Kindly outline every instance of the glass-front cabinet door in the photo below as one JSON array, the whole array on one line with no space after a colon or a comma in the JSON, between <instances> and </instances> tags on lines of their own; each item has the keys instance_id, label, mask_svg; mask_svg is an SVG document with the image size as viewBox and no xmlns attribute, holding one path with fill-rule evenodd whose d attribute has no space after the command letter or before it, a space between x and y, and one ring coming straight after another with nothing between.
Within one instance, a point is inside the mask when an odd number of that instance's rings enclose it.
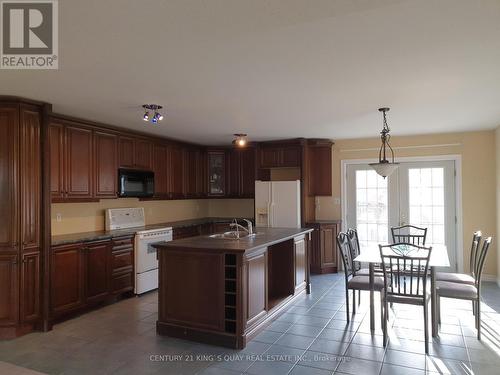
<instances>
[{"instance_id":1,"label":"glass-front cabinet door","mask_svg":"<svg viewBox=\"0 0 500 375\"><path fill-rule=\"evenodd\" d=\"M225 178L225 151L208 151L208 173L209 179L208 194L211 196L221 196L225 195L226 191Z\"/></svg>"}]
</instances>

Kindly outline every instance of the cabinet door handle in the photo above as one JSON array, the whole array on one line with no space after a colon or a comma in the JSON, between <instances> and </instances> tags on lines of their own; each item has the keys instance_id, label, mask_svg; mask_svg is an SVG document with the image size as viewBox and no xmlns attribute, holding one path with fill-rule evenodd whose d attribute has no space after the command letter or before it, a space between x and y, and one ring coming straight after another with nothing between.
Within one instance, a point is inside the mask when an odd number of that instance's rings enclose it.
<instances>
[{"instance_id":1,"label":"cabinet door handle","mask_svg":"<svg viewBox=\"0 0 500 375\"><path fill-rule=\"evenodd\" d=\"M12 263L12 265L17 265L18 261L17 263L17 260L13 260Z\"/></svg>"}]
</instances>

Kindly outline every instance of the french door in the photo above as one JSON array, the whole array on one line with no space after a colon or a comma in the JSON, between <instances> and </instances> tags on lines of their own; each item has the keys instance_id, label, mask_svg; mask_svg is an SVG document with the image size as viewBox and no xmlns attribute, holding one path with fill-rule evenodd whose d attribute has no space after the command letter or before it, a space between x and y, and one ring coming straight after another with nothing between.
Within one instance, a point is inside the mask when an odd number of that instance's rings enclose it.
<instances>
[{"instance_id":1,"label":"french door","mask_svg":"<svg viewBox=\"0 0 500 375\"><path fill-rule=\"evenodd\" d=\"M397 171L385 179L380 176L367 164L348 164L346 172L346 226L357 228L361 247L391 242L390 228L407 224L428 228L426 244L443 244L447 245L452 272L456 270L456 205L455 182L455 161L423 161L415 162L401 163Z\"/></svg>"}]
</instances>

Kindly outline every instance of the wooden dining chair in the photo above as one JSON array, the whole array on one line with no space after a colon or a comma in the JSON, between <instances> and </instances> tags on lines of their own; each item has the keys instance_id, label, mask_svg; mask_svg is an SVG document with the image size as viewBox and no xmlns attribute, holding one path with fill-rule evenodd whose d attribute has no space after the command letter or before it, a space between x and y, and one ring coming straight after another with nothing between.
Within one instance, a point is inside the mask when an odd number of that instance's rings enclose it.
<instances>
[{"instance_id":1,"label":"wooden dining chair","mask_svg":"<svg viewBox=\"0 0 500 375\"><path fill-rule=\"evenodd\" d=\"M356 291L371 291L369 276L365 275L357 275L353 264L350 243L347 233L341 232L337 236L337 244L342 261L345 277L346 307L347 322L350 322L349 305L349 290L353 291L352 300L352 313L356 314ZM381 292L381 299L382 297L382 291L384 288L384 282L383 278L375 275L373 285L373 290ZM381 303L382 305L382 298Z\"/></svg>"},{"instance_id":2,"label":"wooden dining chair","mask_svg":"<svg viewBox=\"0 0 500 375\"><path fill-rule=\"evenodd\" d=\"M407 243L416 245L421 246L425 246L426 240L427 228L422 228L412 225L405 225L398 227L391 227L391 231L393 243Z\"/></svg>"},{"instance_id":3,"label":"wooden dining chair","mask_svg":"<svg viewBox=\"0 0 500 375\"><path fill-rule=\"evenodd\" d=\"M426 247L405 243L388 245L379 245L380 252L385 285L383 301L384 305L383 334L383 344L386 348L388 339L387 324L389 319L388 312L388 303L395 303L417 305L423 307L425 345L425 351L428 355L428 304L430 300L430 293L427 282L429 266L429 259L432 251L432 247Z\"/></svg>"},{"instance_id":4,"label":"wooden dining chair","mask_svg":"<svg viewBox=\"0 0 500 375\"><path fill-rule=\"evenodd\" d=\"M474 277L475 281L474 285L445 281L436 281L437 311L438 321L440 324L441 318L440 319L441 313L440 299L441 297L466 300L471 300L473 303L475 315L475 323L477 331L477 337L479 341L481 338L481 284L482 274L485 262L492 239L492 237L488 237L483 243L482 247L478 254L476 263L474 267Z\"/></svg>"}]
</instances>

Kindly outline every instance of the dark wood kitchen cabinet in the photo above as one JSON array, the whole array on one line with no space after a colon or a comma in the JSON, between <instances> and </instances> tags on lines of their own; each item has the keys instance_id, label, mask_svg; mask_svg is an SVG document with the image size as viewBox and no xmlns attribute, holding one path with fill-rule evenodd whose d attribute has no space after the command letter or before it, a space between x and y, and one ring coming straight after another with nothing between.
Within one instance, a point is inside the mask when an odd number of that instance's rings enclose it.
<instances>
[{"instance_id":1,"label":"dark wood kitchen cabinet","mask_svg":"<svg viewBox=\"0 0 500 375\"><path fill-rule=\"evenodd\" d=\"M168 166L169 168L167 146L160 144L155 144L153 147L153 170L155 174L155 196L159 198L166 198L169 192L168 179Z\"/></svg>"},{"instance_id":2,"label":"dark wood kitchen cabinet","mask_svg":"<svg viewBox=\"0 0 500 375\"><path fill-rule=\"evenodd\" d=\"M82 249L83 245L80 243L76 244L57 246L52 248L51 261L51 314L54 318L83 307L85 299L84 296L84 278L85 274L84 265L84 255Z\"/></svg>"},{"instance_id":3,"label":"dark wood kitchen cabinet","mask_svg":"<svg viewBox=\"0 0 500 375\"><path fill-rule=\"evenodd\" d=\"M20 300L20 314L22 322L36 322L40 317L40 252L33 252L33 253L22 254L21 277L21 288L22 294Z\"/></svg>"},{"instance_id":4,"label":"dark wood kitchen cabinet","mask_svg":"<svg viewBox=\"0 0 500 375\"><path fill-rule=\"evenodd\" d=\"M315 222L307 223L305 227L313 228L311 247L311 266L310 268L312 273L320 274L327 273L333 273L337 272L337 242L336 238L341 229L341 221L317 221Z\"/></svg>"},{"instance_id":5,"label":"dark wood kitchen cabinet","mask_svg":"<svg viewBox=\"0 0 500 375\"><path fill-rule=\"evenodd\" d=\"M95 185L95 197L102 198L113 198L117 197L117 183L118 177L117 173L118 167L118 137L114 134L99 132L94 132L94 139Z\"/></svg>"},{"instance_id":6,"label":"dark wood kitchen cabinet","mask_svg":"<svg viewBox=\"0 0 500 375\"><path fill-rule=\"evenodd\" d=\"M93 198L93 179L94 175L93 160L93 137L92 130L80 127L68 121L53 119L50 125L50 142L51 176L51 194L54 201L89 199Z\"/></svg>"},{"instance_id":7,"label":"dark wood kitchen cabinet","mask_svg":"<svg viewBox=\"0 0 500 375\"><path fill-rule=\"evenodd\" d=\"M134 257L133 236L126 236L119 238L64 245L52 246L51 251L51 320L58 320L63 317L68 316L105 301L109 301L119 295L133 290L133 261Z\"/></svg>"},{"instance_id":8,"label":"dark wood kitchen cabinet","mask_svg":"<svg viewBox=\"0 0 500 375\"><path fill-rule=\"evenodd\" d=\"M40 319L40 252L42 240L41 181L41 128L42 106L9 99L5 101L0 99L0 198L2 202L0 206L0 215L2 222L0 229L0 338L12 338L31 331Z\"/></svg>"},{"instance_id":9,"label":"dark wood kitchen cabinet","mask_svg":"<svg viewBox=\"0 0 500 375\"><path fill-rule=\"evenodd\" d=\"M109 269L110 248L111 242L108 240L105 241L95 242L84 245L82 249L84 251L85 273L85 291L86 303L91 303L100 301L106 298L109 293L110 270Z\"/></svg>"},{"instance_id":10,"label":"dark wood kitchen cabinet","mask_svg":"<svg viewBox=\"0 0 500 375\"><path fill-rule=\"evenodd\" d=\"M228 167L226 168L228 181L227 186L227 197L240 198L253 198L255 194L255 147L247 147L245 148L234 148L228 152Z\"/></svg>"},{"instance_id":11,"label":"dark wood kitchen cabinet","mask_svg":"<svg viewBox=\"0 0 500 375\"><path fill-rule=\"evenodd\" d=\"M18 274L19 270L17 254L10 254L8 255L0 254L0 328L15 326L19 323L19 295ZM10 337L8 330L6 333L0 333L0 338Z\"/></svg>"},{"instance_id":12,"label":"dark wood kitchen cabinet","mask_svg":"<svg viewBox=\"0 0 500 375\"><path fill-rule=\"evenodd\" d=\"M92 198L93 194L92 184L93 185L92 131L90 130L72 126L66 126L65 133L66 133L65 146L65 168L66 172L65 185L65 196L69 198Z\"/></svg>"},{"instance_id":13,"label":"dark wood kitchen cabinet","mask_svg":"<svg viewBox=\"0 0 500 375\"><path fill-rule=\"evenodd\" d=\"M207 157L208 171L208 196L223 197L226 193L226 154L225 150L208 150Z\"/></svg>"},{"instance_id":14,"label":"dark wood kitchen cabinet","mask_svg":"<svg viewBox=\"0 0 500 375\"><path fill-rule=\"evenodd\" d=\"M297 168L301 166L302 150L302 146L299 144L294 144L290 145L286 144L263 144L259 149L259 168L289 168L293 167Z\"/></svg>"},{"instance_id":15,"label":"dark wood kitchen cabinet","mask_svg":"<svg viewBox=\"0 0 500 375\"><path fill-rule=\"evenodd\" d=\"M1 185L0 192L0 216L2 219L2 225L0 225L0 254L3 252L17 252L19 239L18 233L19 221L19 208L17 204L19 196L17 196L18 184L17 175L19 127L19 113L17 105L13 104L3 104L0 109L0 181Z\"/></svg>"},{"instance_id":16,"label":"dark wood kitchen cabinet","mask_svg":"<svg viewBox=\"0 0 500 375\"><path fill-rule=\"evenodd\" d=\"M326 140L308 140L308 147L307 161L308 167L308 196L332 196L332 152L333 142Z\"/></svg>"},{"instance_id":17,"label":"dark wood kitchen cabinet","mask_svg":"<svg viewBox=\"0 0 500 375\"><path fill-rule=\"evenodd\" d=\"M168 181L169 197L175 199L184 197L184 182L185 180L184 175L185 171L183 162L184 160L184 153L183 148L177 145L168 145Z\"/></svg>"},{"instance_id":18,"label":"dark wood kitchen cabinet","mask_svg":"<svg viewBox=\"0 0 500 375\"><path fill-rule=\"evenodd\" d=\"M194 147L188 147L184 149L184 196L187 198L201 198L205 195L206 177L206 166L204 153L200 148ZM173 178L175 178L174 174Z\"/></svg>"},{"instance_id":19,"label":"dark wood kitchen cabinet","mask_svg":"<svg viewBox=\"0 0 500 375\"><path fill-rule=\"evenodd\" d=\"M119 164L121 168L130 168L146 170L151 170L153 167L153 143L147 139L124 136L119 136Z\"/></svg>"},{"instance_id":20,"label":"dark wood kitchen cabinet","mask_svg":"<svg viewBox=\"0 0 500 375\"><path fill-rule=\"evenodd\" d=\"M138 169L148 170L152 170L152 154L153 144L149 140L139 139L135 139L135 148L134 167Z\"/></svg>"},{"instance_id":21,"label":"dark wood kitchen cabinet","mask_svg":"<svg viewBox=\"0 0 500 375\"><path fill-rule=\"evenodd\" d=\"M135 164L134 162L135 150L135 139L131 137L121 136L119 138L119 163L120 167L125 168L134 168Z\"/></svg>"}]
</instances>

